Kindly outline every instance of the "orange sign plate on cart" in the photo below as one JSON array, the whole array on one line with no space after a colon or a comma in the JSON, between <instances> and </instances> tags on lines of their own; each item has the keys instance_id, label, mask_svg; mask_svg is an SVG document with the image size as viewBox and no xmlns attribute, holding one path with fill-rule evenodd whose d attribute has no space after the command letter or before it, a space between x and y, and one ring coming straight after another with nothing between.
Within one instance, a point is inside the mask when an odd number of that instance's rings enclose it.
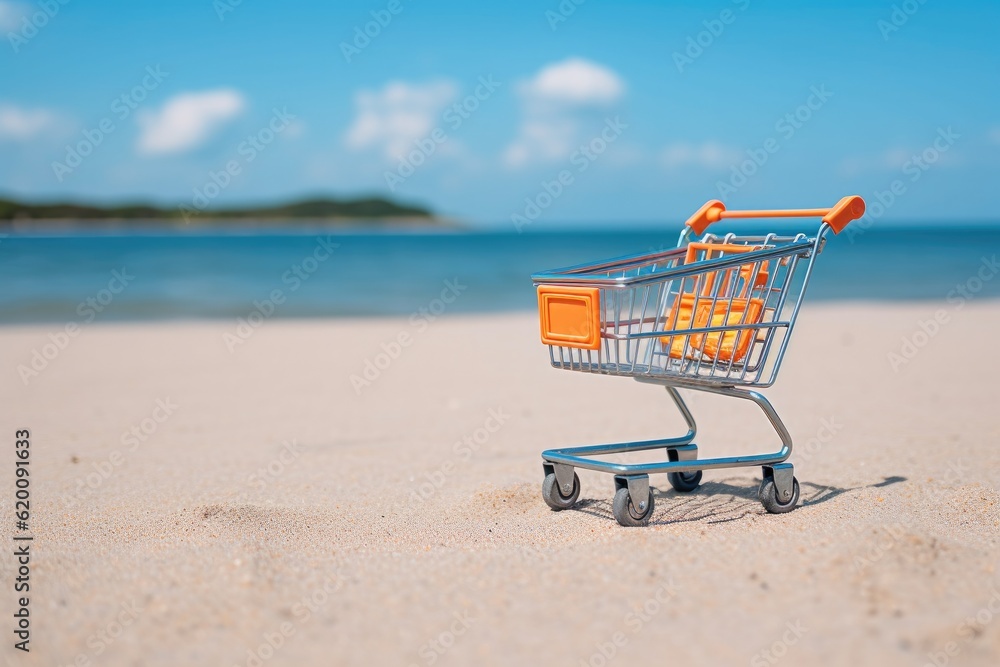
<instances>
[{"instance_id":1,"label":"orange sign plate on cart","mask_svg":"<svg viewBox=\"0 0 1000 667\"><path fill-rule=\"evenodd\" d=\"M592 288L561 286L541 286L537 288L542 344L592 350L598 350L600 346L600 288Z\"/></svg>"}]
</instances>

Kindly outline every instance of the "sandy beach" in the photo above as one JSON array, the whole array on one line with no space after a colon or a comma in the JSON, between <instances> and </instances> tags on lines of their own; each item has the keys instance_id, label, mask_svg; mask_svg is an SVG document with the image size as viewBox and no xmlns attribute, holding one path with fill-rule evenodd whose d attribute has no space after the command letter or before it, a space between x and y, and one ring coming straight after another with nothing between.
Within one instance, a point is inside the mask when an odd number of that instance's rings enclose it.
<instances>
[{"instance_id":1,"label":"sandy beach","mask_svg":"<svg viewBox=\"0 0 1000 667\"><path fill-rule=\"evenodd\" d=\"M650 527L622 529L611 515L612 477L583 471L581 501L575 510L554 513L542 502L540 451L546 447L671 436L685 430L663 389L630 381L551 369L532 313L441 317L425 327L405 319L268 321L243 339L232 321L89 324L25 383L18 372L60 327L37 325L0 328L2 426L7 448L3 509L13 531L15 429L31 432L31 653L13 650L13 618L6 612L4 662L10 665L569 665L1000 665L1000 463L996 343L1000 307L984 300L955 308L943 303L805 305L778 382L767 393L797 441L794 462L804 504L789 515L767 515L756 498L760 469L710 472L696 493L679 496L661 475L654 478L656 509ZM776 437L753 407L717 397L687 394L701 430L697 441L704 456L773 451ZM0 562L6 611L15 605L16 561L9 555ZM942 308L948 317L930 336L920 331Z\"/></svg>"}]
</instances>

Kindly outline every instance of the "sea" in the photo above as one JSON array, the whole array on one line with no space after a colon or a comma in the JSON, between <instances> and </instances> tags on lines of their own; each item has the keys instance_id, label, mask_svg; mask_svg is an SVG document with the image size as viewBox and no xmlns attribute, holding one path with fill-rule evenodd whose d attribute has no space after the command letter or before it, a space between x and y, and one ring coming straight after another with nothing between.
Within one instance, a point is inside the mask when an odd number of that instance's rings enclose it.
<instances>
[{"instance_id":1,"label":"sea","mask_svg":"<svg viewBox=\"0 0 1000 667\"><path fill-rule=\"evenodd\" d=\"M218 228L189 231L149 227L138 231L0 233L0 324L224 318L246 317L256 309L277 318L405 316L433 306L441 310L441 294L448 294L447 313L530 311L537 307L531 273L581 263L675 247L679 225L598 228L567 226L554 231L487 231L378 229L361 226L329 228L277 224L249 229ZM944 303L960 289L976 300L1000 297L996 260L1000 250L1000 224L907 226L896 223L832 236L816 263L806 301L927 301ZM741 227L747 234L765 231Z\"/></svg>"}]
</instances>

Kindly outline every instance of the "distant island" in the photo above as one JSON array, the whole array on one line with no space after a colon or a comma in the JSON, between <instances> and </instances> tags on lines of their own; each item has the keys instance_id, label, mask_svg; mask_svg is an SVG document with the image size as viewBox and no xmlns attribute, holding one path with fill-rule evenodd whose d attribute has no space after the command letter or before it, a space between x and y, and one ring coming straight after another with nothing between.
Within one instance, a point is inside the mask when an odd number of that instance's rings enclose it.
<instances>
[{"instance_id":1,"label":"distant island","mask_svg":"<svg viewBox=\"0 0 1000 667\"><path fill-rule=\"evenodd\" d=\"M212 208L201 210L185 205L165 207L141 203L112 206L99 206L70 202L57 202L32 204L0 198L0 225L22 224L34 221L58 221L71 224L80 221L115 221L126 222L158 221L181 224L194 224L224 220L261 221L302 220L306 219L336 222L357 221L361 220L430 223L441 222L427 209L419 206L399 204L382 198L372 197L354 199L310 198L272 206L253 206L230 208Z\"/></svg>"}]
</instances>

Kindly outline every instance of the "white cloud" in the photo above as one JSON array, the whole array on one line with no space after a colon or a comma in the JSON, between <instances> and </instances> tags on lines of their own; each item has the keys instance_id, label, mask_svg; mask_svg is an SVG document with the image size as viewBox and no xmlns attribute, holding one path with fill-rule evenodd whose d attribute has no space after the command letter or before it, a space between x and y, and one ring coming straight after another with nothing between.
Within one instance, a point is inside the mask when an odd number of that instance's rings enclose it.
<instances>
[{"instance_id":1,"label":"white cloud","mask_svg":"<svg viewBox=\"0 0 1000 667\"><path fill-rule=\"evenodd\" d=\"M891 148L879 153L849 156L842 158L838 166L838 172L842 175L848 177L855 177L866 173L899 169L909 157L911 153L901 148Z\"/></svg>"},{"instance_id":2,"label":"white cloud","mask_svg":"<svg viewBox=\"0 0 1000 667\"><path fill-rule=\"evenodd\" d=\"M59 116L51 111L44 109L27 109L7 104L0 104L0 140L23 141L30 140L44 131L54 128L59 122Z\"/></svg>"},{"instance_id":3,"label":"white cloud","mask_svg":"<svg viewBox=\"0 0 1000 667\"><path fill-rule=\"evenodd\" d=\"M936 168L953 168L963 163L963 157L952 147L940 152L932 143L922 149L894 147L874 153L844 157L839 163L838 168L839 174L846 177L855 177L865 174L891 172L917 168L923 170L932 166Z\"/></svg>"},{"instance_id":4,"label":"white cloud","mask_svg":"<svg viewBox=\"0 0 1000 667\"><path fill-rule=\"evenodd\" d=\"M217 130L244 110L246 101L240 92L229 89L219 89L202 92L179 94L169 99L158 112L141 112L137 119L141 132L137 145L139 152L146 154L164 154L184 152L200 146Z\"/></svg>"},{"instance_id":5,"label":"white cloud","mask_svg":"<svg viewBox=\"0 0 1000 667\"><path fill-rule=\"evenodd\" d=\"M355 96L356 116L345 136L346 145L354 150L377 149L388 159L397 159L413 147L413 142L428 136L437 124L444 109L457 96L457 87L450 81L439 81L421 85L394 81L387 83L380 91L362 90Z\"/></svg>"},{"instance_id":6,"label":"white cloud","mask_svg":"<svg viewBox=\"0 0 1000 667\"><path fill-rule=\"evenodd\" d=\"M517 139L505 150L504 159L509 166L520 166L532 160L551 161L557 160L569 155L576 141L579 131L579 123L571 118L547 117L549 118L526 118L522 124Z\"/></svg>"},{"instance_id":7,"label":"white cloud","mask_svg":"<svg viewBox=\"0 0 1000 667\"><path fill-rule=\"evenodd\" d=\"M905 163L912 158L913 152L900 148L891 148L872 158L872 164L875 168L896 169L902 168Z\"/></svg>"},{"instance_id":8,"label":"white cloud","mask_svg":"<svg viewBox=\"0 0 1000 667\"><path fill-rule=\"evenodd\" d=\"M997 127L990 130L989 135L990 140L994 143L1000 144L1000 127Z\"/></svg>"},{"instance_id":9,"label":"white cloud","mask_svg":"<svg viewBox=\"0 0 1000 667\"><path fill-rule=\"evenodd\" d=\"M0 0L0 31L13 31L21 27L22 19L29 14L30 6L22 2L15 2L7 0Z\"/></svg>"},{"instance_id":10,"label":"white cloud","mask_svg":"<svg viewBox=\"0 0 1000 667\"><path fill-rule=\"evenodd\" d=\"M296 139L302 136L306 131L306 127L305 123L298 119L294 119L289 121L287 125L280 135L284 138L291 139Z\"/></svg>"},{"instance_id":11,"label":"white cloud","mask_svg":"<svg viewBox=\"0 0 1000 667\"><path fill-rule=\"evenodd\" d=\"M672 169L687 166L693 166L710 169L720 169L729 167L741 157L740 151L713 141L710 141L699 145L687 143L680 143L672 144L664 148L661 154L661 161L667 167Z\"/></svg>"},{"instance_id":12,"label":"white cloud","mask_svg":"<svg viewBox=\"0 0 1000 667\"><path fill-rule=\"evenodd\" d=\"M607 67L578 58L569 59L544 66L537 74L517 87L522 103L522 121L516 139L503 151L503 160L509 167L520 167L532 162L551 162L568 157L583 138L587 128L598 128L603 122L603 117L594 112L606 110L621 98L625 89L624 83L618 75Z\"/></svg>"},{"instance_id":13,"label":"white cloud","mask_svg":"<svg viewBox=\"0 0 1000 667\"><path fill-rule=\"evenodd\" d=\"M519 91L526 97L532 100L577 105L613 103L621 97L625 88L624 83L615 72L601 65L579 58L570 58L563 61L547 65L530 80L521 84Z\"/></svg>"}]
</instances>

